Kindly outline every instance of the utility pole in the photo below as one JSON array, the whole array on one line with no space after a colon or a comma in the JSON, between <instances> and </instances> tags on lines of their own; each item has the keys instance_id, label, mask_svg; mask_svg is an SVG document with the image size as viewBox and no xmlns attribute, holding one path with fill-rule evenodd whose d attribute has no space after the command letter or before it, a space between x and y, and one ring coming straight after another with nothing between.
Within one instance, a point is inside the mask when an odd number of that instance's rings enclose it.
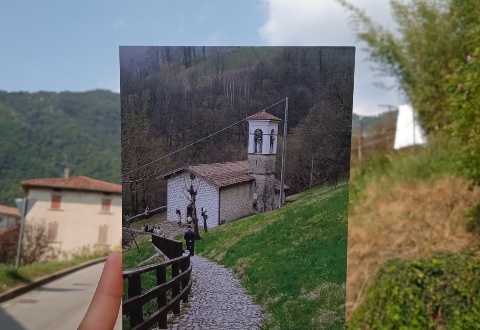
<instances>
[{"instance_id":1,"label":"utility pole","mask_svg":"<svg viewBox=\"0 0 480 330\"><path fill-rule=\"evenodd\" d=\"M413 146L414 148L416 144L415 137L415 113L413 107L412 108L412 119L413 135Z\"/></svg>"},{"instance_id":2,"label":"utility pole","mask_svg":"<svg viewBox=\"0 0 480 330\"><path fill-rule=\"evenodd\" d=\"M389 127L392 123L393 122L392 111L393 110L397 109L398 107L394 105L384 104L378 104L379 107L384 107L388 108L389 118L389 125L388 124L387 129L391 128ZM390 145L389 140L388 131L387 133L386 141L387 145L387 149L388 149Z\"/></svg>"},{"instance_id":3,"label":"utility pole","mask_svg":"<svg viewBox=\"0 0 480 330\"><path fill-rule=\"evenodd\" d=\"M286 97L285 102L285 117L283 139L282 157L281 174L280 196L279 201L279 208L283 207L284 201L284 190L285 172L286 152L287 136L287 132L288 110L288 97Z\"/></svg>"},{"instance_id":4,"label":"utility pole","mask_svg":"<svg viewBox=\"0 0 480 330\"><path fill-rule=\"evenodd\" d=\"M21 214L21 220L19 233L19 237L17 246L17 250L16 263L15 268L18 269L20 263L20 259L22 246L23 237L25 226L25 218L27 214L36 202L36 198L31 198L27 196L28 197L22 198L17 198L15 199L15 203Z\"/></svg>"},{"instance_id":5,"label":"utility pole","mask_svg":"<svg viewBox=\"0 0 480 330\"><path fill-rule=\"evenodd\" d=\"M363 135L363 119L364 118L360 117L360 131L358 139L358 156L360 162L362 159L362 153Z\"/></svg>"},{"instance_id":6,"label":"utility pole","mask_svg":"<svg viewBox=\"0 0 480 330\"><path fill-rule=\"evenodd\" d=\"M28 197L25 197L23 201L23 206L21 214L21 221L20 226L19 237L17 247L17 251L15 268L18 269L20 261L21 248L22 244L23 237L25 224L25 216L27 212L28 202Z\"/></svg>"}]
</instances>

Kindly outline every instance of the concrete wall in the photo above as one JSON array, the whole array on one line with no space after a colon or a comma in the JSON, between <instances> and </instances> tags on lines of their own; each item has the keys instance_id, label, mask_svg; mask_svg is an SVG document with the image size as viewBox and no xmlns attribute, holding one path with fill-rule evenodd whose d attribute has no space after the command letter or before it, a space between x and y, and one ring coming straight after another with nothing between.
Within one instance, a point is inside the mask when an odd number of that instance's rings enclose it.
<instances>
[{"instance_id":1,"label":"concrete wall","mask_svg":"<svg viewBox=\"0 0 480 330\"><path fill-rule=\"evenodd\" d=\"M226 187L220 189L220 219L229 222L245 217L254 213L253 206L252 193L252 187L253 183L247 183L245 184L240 184L232 186Z\"/></svg>"},{"instance_id":2,"label":"concrete wall","mask_svg":"<svg viewBox=\"0 0 480 330\"><path fill-rule=\"evenodd\" d=\"M188 189L191 183L193 184L194 189L197 189L196 203L197 211L197 215L199 219L199 224L203 226L203 218L201 218L201 209L202 207L207 210L208 219L207 220L207 226L210 228L214 227L218 225L219 205L219 194L218 190L215 186L201 178L196 178L192 181L189 172L185 171L168 179L167 186L167 220L172 221L178 221L177 219L176 208L182 211L182 221L186 221L187 206L190 203Z\"/></svg>"},{"instance_id":3,"label":"concrete wall","mask_svg":"<svg viewBox=\"0 0 480 330\"><path fill-rule=\"evenodd\" d=\"M120 194L107 194L99 192L94 192L67 190L55 191L45 188L30 188L29 193L29 197L35 198L36 202L26 217L26 224L44 224L48 230L49 223L57 222L58 226L58 233L56 242L50 244L65 253L74 253L79 251L84 248L99 248L103 247L114 248L119 248L121 245L122 233L121 227L122 219L122 203ZM108 225L107 236L107 245L99 245L99 234L100 226ZM51 204L52 194L58 195L62 196L60 209L51 209ZM102 198L107 198L111 199L111 212L108 213L102 212Z\"/></svg>"}]
</instances>

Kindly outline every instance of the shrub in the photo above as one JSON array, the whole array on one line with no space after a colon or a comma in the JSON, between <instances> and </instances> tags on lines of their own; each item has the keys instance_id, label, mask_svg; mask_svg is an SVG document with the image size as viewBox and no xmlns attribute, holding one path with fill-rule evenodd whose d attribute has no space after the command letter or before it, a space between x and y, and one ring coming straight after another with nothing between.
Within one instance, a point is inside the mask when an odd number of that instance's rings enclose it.
<instances>
[{"instance_id":1,"label":"shrub","mask_svg":"<svg viewBox=\"0 0 480 330\"><path fill-rule=\"evenodd\" d=\"M467 230L473 233L478 237L480 238L480 203L472 207L467 209L466 211L466 215L468 220L467 226Z\"/></svg>"},{"instance_id":2,"label":"shrub","mask_svg":"<svg viewBox=\"0 0 480 330\"><path fill-rule=\"evenodd\" d=\"M407 328L430 329L444 328L453 329L480 329L480 301L477 296L480 291L480 257L478 252L465 252L461 254L442 254L428 259L407 261L395 260L387 262L379 272L375 281L371 287L364 302L356 311L348 328L353 329L403 329Z\"/></svg>"},{"instance_id":3,"label":"shrub","mask_svg":"<svg viewBox=\"0 0 480 330\"><path fill-rule=\"evenodd\" d=\"M7 229L0 233L0 247L1 245L0 254L0 264L13 264L15 261L17 250L19 231L19 226Z\"/></svg>"}]
</instances>

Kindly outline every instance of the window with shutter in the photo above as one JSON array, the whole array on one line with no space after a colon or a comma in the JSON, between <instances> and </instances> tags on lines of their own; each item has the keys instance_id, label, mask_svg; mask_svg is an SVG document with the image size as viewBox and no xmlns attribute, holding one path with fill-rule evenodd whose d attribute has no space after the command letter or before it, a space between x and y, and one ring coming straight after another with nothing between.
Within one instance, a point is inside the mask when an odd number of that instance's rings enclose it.
<instances>
[{"instance_id":1,"label":"window with shutter","mask_svg":"<svg viewBox=\"0 0 480 330\"><path fill-rule=\"evenodd\" d=\"M106 213L111 213L111 199L104 199L106 198L102 199L102 205L101 212Z\"/></svg>"},{"instance_id":2,"label":"window with shutter","mask_svg":"<svg viewBox=\"0 0 480 330\"><path fill-rule=\"evenodd\" d=\"M62 196L60 195L52 195L51 204L51 209L61 209L61 202Z\"/></svg>"},{"instance_id":3,"label":"window with shutter","mask_svg":"<svg viewBox=\"0 0 480 330\"><path fill-rule=\"evenodd\" d=\"M48 224L47 235L47 241L50 242L57 242L58 240L58 228L59 226L57 222L51 222Z\"/></svg>"},{"instance_id":4,"label":"window with shutter","mask_svg":"<svg viewBox=\"0 0 480 330\"><path fill-rule=\"evenodd\" d=\"M109 228L108 225L103 225L99 227L98 244L101 245L108 245L108 232Z\"/></svg>"}]
</instances>

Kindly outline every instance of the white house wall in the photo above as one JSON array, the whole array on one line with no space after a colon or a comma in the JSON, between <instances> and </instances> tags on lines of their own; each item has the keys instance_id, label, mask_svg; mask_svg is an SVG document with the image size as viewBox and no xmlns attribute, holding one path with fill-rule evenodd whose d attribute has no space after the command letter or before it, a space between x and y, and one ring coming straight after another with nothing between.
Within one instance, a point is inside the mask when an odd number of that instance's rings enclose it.
<instances>
[{"instance_id":1,"label":"white house wall","mask_svg":"<svg viewBox=\"0 0 480 330\"><path fill-rule=\"evenodd\" d=\"M189 172L183 172L168 179L167 186L167 220L172 221L177 221L178 218L176 212L177 209L181 210L182 214L182 220L186 222L186 217L187 207L190 202L187 190L192 182L193 182L194 189L197 189L196 203L197 211L197 215L199 219L199 224L203 226L203 218L201 218L201 209L202 207L207 210L207 226L211 228L218 225L219 196L218 190L215 186L201 178L198 177L191 181Z\"/></svg>"},{"instance_id":2,"label":"white house wall","mask_svg":"<svg viewBox=\"0 0 480 330\"><path fill-rule=\"evenodd\" d=\"M120 194L106 194L99 192L92 192L68 190L63 190L58 192L45 188L30 188L28 196L36 199L36 202L26 217L26 223L36 224L42 223L48 228L49 222L57 222L58 226L57 242L52 244L63 252L72 253L78 252L82 249L89 248L107 247L112 249L121 247L122 233L121 227L122 217L122 203ZM99 233L99 228L104 225L108 226L107 245L98 245ZM51 209L51 204L52 194L62 195L60 210ZM102 198L111 199L111 213L102 212Z\"/></svg>"}]
</instances>

